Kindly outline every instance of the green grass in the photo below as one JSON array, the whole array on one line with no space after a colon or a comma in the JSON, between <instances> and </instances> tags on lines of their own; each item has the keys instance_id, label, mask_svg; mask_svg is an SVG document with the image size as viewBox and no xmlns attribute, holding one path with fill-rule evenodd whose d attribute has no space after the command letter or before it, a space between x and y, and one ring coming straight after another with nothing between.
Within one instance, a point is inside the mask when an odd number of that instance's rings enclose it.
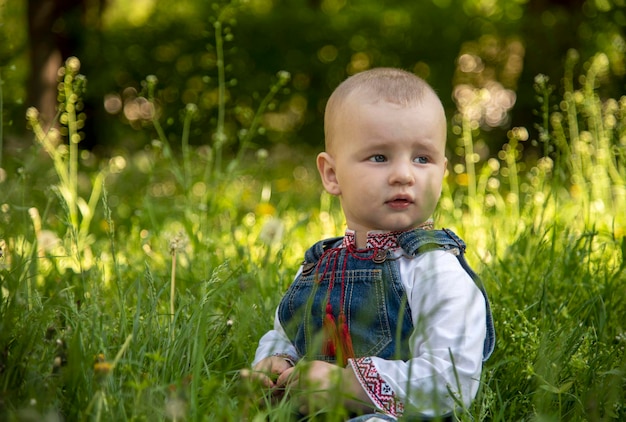
<instances>
[{"instance_id":1,"label":"green grass","mask_svg":"<svg viewBox=\"0 0 626 422\"><path fill-rule=\"evenodd\" d=\"M311 154L289 151L256 151L248 133L240 139L226 139L218 126L213 143L192 149L184 132L179 155L155 119L159 140L147 149L102 160L85 152L52 144L50 135L38 133L36 115L30 115L37 145L22 156L4 157L7 179L0 183L0 288L0 420L151 420L287 420L291 410L285 402L265 407L258 393L239 380L238 371L250 365L259 337L271 326L274 310L309 245L322 237L341 234L344 228L337 200L322 193ZM485 367L482 389L470 410L475 420L621 420L626 418L626 283L625 196L626 99L598 99L593 75L603 63L599 55L577 88L567 74L561 96L542 76L537 78L539 140L531 140L525 128L512 129L505 148L491 160L457 168L449 175L437 215L437 225L453 228L468 241L470 263L481 273L491 298L498 337L497 349ZM481 135L460 115L455 117L461 147L468 148ZM67 110L67 98L79 105L80 87L66 81L62 110ZM68 137L78 134L77 117L71 113L59 118ZM534 163L523 154L533 141L544 154ZM281 74L261 105L259 115L287 76ZM157 94L156 79L147 78L149 101ZM185 109L186 128L194 122L192 104Z\"/></svg>"}]
</instances>

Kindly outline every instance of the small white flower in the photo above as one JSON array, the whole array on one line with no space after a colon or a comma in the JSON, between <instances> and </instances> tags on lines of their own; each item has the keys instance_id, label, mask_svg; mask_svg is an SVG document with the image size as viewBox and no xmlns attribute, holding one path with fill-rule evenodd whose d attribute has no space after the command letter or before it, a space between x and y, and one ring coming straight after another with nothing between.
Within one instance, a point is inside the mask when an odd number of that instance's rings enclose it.
<instances>
[{"instance_id":1,"label":"small white flower","mask_svg":"<svg viewBox=\"0 0 626 422\"><path fill-rule=\"evenodd\" d=\"M284 226L281 220L277 218L271 218L264 224L259 235L259 239L265 243L269 245L280 242L282 238L284 230Z\"/></svg>"}]
</instances>

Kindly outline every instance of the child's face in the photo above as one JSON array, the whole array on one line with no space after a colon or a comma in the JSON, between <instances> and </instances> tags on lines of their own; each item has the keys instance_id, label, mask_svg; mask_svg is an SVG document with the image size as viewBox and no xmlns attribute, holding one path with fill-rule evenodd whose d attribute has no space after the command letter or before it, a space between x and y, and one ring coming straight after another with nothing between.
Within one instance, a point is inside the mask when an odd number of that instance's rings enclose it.
<instances>
[{"instance_id":1,"label":"child's face","mask_svg":"<svg viewBox=\"0 0 626 422\"><path fill-rule=\"evenodd\" d=\"M372 230L396 231L409 229L426 221L432 214L440 197L447 161L445 157L446 127L445 115L438 99L430 93L420 102L406 107L386 102L368 103L366 98L355 96L348 98L334 120L335 127L334 136L328 151L319 155L318 166L326 189L331 193L340 197L348 228L362 234Z\"/></svg>"}]
</instances>

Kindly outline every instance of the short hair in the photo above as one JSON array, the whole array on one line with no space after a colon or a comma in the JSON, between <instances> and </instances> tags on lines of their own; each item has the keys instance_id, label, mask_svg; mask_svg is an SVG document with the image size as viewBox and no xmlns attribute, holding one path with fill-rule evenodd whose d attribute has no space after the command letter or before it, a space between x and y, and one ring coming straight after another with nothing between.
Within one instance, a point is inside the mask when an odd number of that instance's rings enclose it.
<instances>
[{"instance_id":1,"label":"short hair","mask_svg":"<svg viewBox=\"0 0 626 422\"><path fill-rule=\"evenodd\" d=\"M386 68L382 67L368 70L352 75L342 82L332 93L326 105L324 119L324 129L327 147L332 135L331 131L334 118L341 106L351 95L360 94L367 94L374 101L383 101L405 106L411 105L419 102L429 93L439 100L439 98L435 91L426 81L414 74L398 68Z\"/></svg>"}]
</instances>

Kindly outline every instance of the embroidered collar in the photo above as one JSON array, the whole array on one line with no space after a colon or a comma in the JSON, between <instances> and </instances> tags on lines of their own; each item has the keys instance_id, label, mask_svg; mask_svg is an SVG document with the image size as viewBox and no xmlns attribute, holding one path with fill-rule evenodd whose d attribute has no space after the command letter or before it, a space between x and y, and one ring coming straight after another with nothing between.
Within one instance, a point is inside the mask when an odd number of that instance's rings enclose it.
<instances>
[{"instance_id":1,"label":"embroidered collar","mask_svg":"<svg viewBox=\"0 0 626 422\"><path fill-rule=\"evenodd\" d=\"M367 238L366 249L373 249L394 250L401 247L397 237L406 232L414 230L413 228L405 231L395 231L391 232L381 231L371 231L367 233ZM347 228L343 240L342 247L346 248L350 247L356 250L356 231ZM429 220L415 228L417 229L432 230L433 228L433 220Z\"/></svg>"},{"instance_id":2,"label":"embroidered collar","mask_svg":"<svg viewBox=\"0 0 626 422\"><path fill-rule=\"evenodd\" d=\"M397 249L399 245L397 238L401 232L392 232L372 231L367 233L367 240L366 249ZM349 247L356 249L356 232L347 228L343 241L342 247L348 248Z\"/></svg>"}]
</instances>

